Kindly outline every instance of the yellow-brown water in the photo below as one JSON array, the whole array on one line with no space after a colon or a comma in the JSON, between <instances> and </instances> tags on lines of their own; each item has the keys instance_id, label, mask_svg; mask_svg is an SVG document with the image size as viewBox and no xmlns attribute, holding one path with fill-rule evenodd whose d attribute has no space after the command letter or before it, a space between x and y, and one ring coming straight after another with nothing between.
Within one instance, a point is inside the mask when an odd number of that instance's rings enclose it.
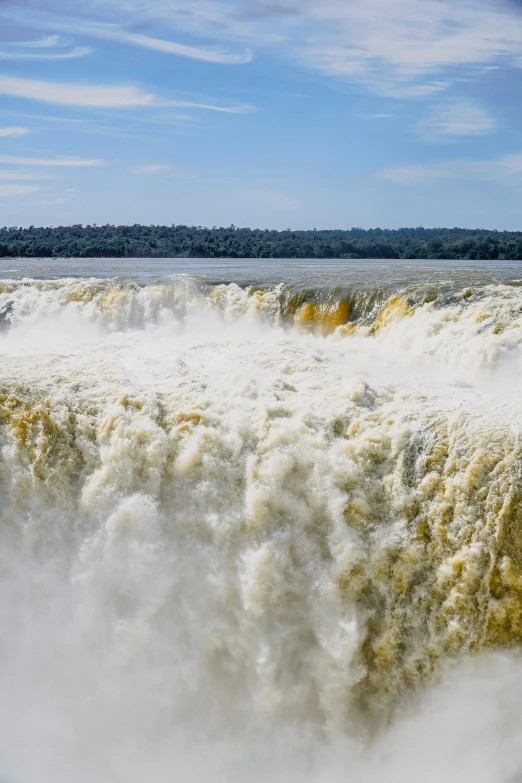
<instances>
[{"instance_id":1,"label":"yellow-brown water","mask_svg":"<svg viewBox=\"0 0 522 783\"><path fill-rule=\"evenodd\" d=\"M217 284L184 277L145 284L120 280L6 281L0 292L0 536L0 760L6 779L35 781L242 780L396 780L505 781L519 769L522 617L522 458L520 384L522 332L522 289L503 284L454 288L414 285L397 289L315 289Z\"/></svg>"}]
</instances>

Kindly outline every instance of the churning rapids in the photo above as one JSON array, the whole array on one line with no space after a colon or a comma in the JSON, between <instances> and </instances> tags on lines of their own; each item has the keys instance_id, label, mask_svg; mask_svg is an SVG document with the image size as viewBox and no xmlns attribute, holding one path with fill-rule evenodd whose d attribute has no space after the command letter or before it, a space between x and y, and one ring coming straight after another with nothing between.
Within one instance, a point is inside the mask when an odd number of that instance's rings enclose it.
<instances>
[{"instance_id":1,"label":"churning rapids","mask_svg":"<svg viewBox=\"0 0 522 783\"><path fill-rule=\"evenodd\" d=\"M509 783L522 774L522 442L522 268L466 264L460 266L371 262L304 263L266 262L247 268L239 263L186 262L129 263L116 269L101 263L8 262L0 270L0 780L4 783L224 783L418 783Z\"/></svg>"}]
</instances>

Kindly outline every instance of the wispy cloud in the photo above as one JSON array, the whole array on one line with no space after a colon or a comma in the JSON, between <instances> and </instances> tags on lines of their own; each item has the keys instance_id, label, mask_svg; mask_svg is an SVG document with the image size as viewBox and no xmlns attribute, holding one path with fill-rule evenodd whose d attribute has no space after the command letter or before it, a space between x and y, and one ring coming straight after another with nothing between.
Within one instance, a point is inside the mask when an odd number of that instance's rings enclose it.
<instances>
[{"instance_id":1,"label":"wispy cloud","mask_svg":"<svg viewBox=\"0 0 522 783\"><path fill-rule=\"evenodd\" d=\"M3 44L0 48L0 60L67 60L85 56L93 52L90 47L71 47L69 41L63 42L56 34L32 41L10 42Z\"/></svg>"},{"instance_id":2,"label":"wispy cloud","mask_svg":"<svg viewBox=\"0 0 522 783\"><path fill-rule=\"evenodd\" d=\"M26 51L13 51L0 48L0 60L23 61L58 60L68 60L83 57L91 54L92 50L90 47L76 47L67 52L61 52L49 53Z\"/></svg>"},{"instance_id":3,"label":"wispy cloud","mask_svg":"<svg viewBox=\"0 0 522 783\"><path fill-rule=\"evenodd\" d=\"M157 98L152 94L132 86L114 86L79 84L44 81L6 76L0 76L0 94L52 104L81 107L100 108L131 108L152 106L157 104Z\"/></svg>"},{"instance_id":4,"label":"wispy cloud","mask_svg":"<svg viewBox=\"0 0 522 783\"><path fill-rule=\"evenodd\" d=\"M401 184L418 184L451 179L458 179L457 167L462 166L462 161L456 161L451 163L433 164L408 164L386 168L377 175L382 179Z\"/></svg>"},{"instance_id":5,"label":"wispy cloud","mask_svg":"<svg viewBox=\"0 0 522 783\"><path fill-rule=\"evenodd\" d=\"M181 108L192 109L199 109L228 114L249 114L257 111L256 107L250 104L242 104L234 106L220 106L211 104L190 102L186 101L166 100L157 105Z\"/></svg>"},{"instance_id":6,"label":"wispy cloud","mask_svg":"<svg viewBox=\"0 0 522 783\"><path fill-rule=\"evenodd\" d=\"M32 171L27 170L13 169L9 170L0 170L0 181L20 181L29 180L33 181L36 180L48 179L49 175L36 174Z\"/></svg>"},{"instance_id":7,"label":"wispy cloud","mask_svg":"<svg viewBox=\"0 0 522 783\"><path fill-rule=\"evenodd\" d=\"M298 44L297 51L306 64L331 75L360 78L377 91L392 95L396 92L405 93L414 85L435 92L447 81L450 69L495 63L504 57L516 63L522 54L522 29L504 5L487 0L396 0L366 0L361 3L331 0L315 3L305 0L307 20L314 23L316 31L305 44Z\"/></svg>"},{"instance_id":8,"label":"wispy cloud","mask_svg":"<svg viewBox=\"0 0 522 783\"><path fill-rule=\"evenodd\" d=\"M150 0L146 7L146 16L151 24L160 20L163 26L178 31L184 30L191 33L222 40L249 42L257 47L264 44L272 45L289 41L288 31L293 23L295 16L300 14L299 7L295 2L277 2L260 0L195 0ZM108 10L118 9L129 14L135 13L144 21L144 6L142 0L98 0L100 6Z\"/></svg>"},{"instance_id":9,"label":"wispy cloud","mask_svg":"<svg viewBox=\"0 0 522 783\"><path fill-rule=\"evenodd\" d=\"M63 198L58 199L46 199L32 200L26 203L32 206L44 206L63 204L68 203L68 200Z\"/></svg>"},{"instance_id":10,"label":"wispy cloud","mask_svg":"<svg viewBox=\"0 0 522 783\"><path fill-rule=\"evenodd\" d=\"M156 164L149 164L137 166L130 169L130 173L136 174L147 175L154 175L158 174L165 173L172 171L172 167L170 164L162 163Z\"/></svg>"},{"instance_id":11,"label":"wispy cloud","mask_svg":"<svg viewBox=\"0 0 522 783\"><path fill-rule=\"evenodd\" d=\"M257 208L268 208L276 210L294 211L300 209L301 205L301 201L293 196L282 193L276 191L260 189L250 189L242 192L242 197L245 201L250 203Z\"/></svg>"},{"instance_id":12,"label":"wispy cloud","mask_svg":"<svg viewBox=\"0 0 522 783\"><path fill-rule=\"evenodd\" d=\"M59 39L58 35L49 35L35 40L13 43L9 44L12 46L29 49L49 49L55 47L59 44Z\"/></svg>"},{"instance_id":13,"label":"wispy cloud","mask_svg":"<svg viewBox=\"0 0 522 783\"><path fill-rule=\"evenodd\" d=\"M0 137L21 137L30 134L31 130L25 127L20 127L14 126L12 127L8 127L0 128Z\"/></svg>"},{"instance_id":14,"label":"wispy cloud","mask_svg":"<svg viewBox=\"0 0 522 783\"><path fill-rule=\"evenodd\" d=\"M111 37L124 43L131 44L158 51L165 53L189 58L217 64L244 64L249 63L252 59L252 53L248 50L242 54L233 54L209 50L201 49L147 36L122 32L111 33Z\"/></svg>"},{"instance_id":15,"label":"wispy cloud","mask_svg":"<svg viewBox=\"0 0 522 783\"><path fill-rule=\"evenodd\" d=\"M0 163L27 166L58 167L81 167L79 168L106 166L111 165L109 162L97 159L88 159L71 156L67 157L43 158L18 156L14 155L0 155Z\"/></svg>"},{"instance_id":16,"label":"wispy cloud","mask_svg":"<svg viewBox=\"0 0 522 783\"><path fill-rule=\"evenodd\" d=\"M493 117L481 106L469 100L452 100L444 103L435 108L427 117L416 125L415 129L419 137L425 141L436 142L452 140L464 137L487 135L495 129L496 123Z\"/></svg>"},{"instance_id":17,"label":"wispy cloud","mask_svg":"<svg viewBox=\"0 0 522 783\"><path fill-rule=\"evenodd\" d=\"M195 47L164 39L127 31L116 25L87 25L83 24L79 27L68 24L60 23L60 29L85 36L116 41L124 44L136 46L168 54L215 64L233 65L238 64L246 64L252 60L252 52L248 50L239 54L235 54L220 50Z\"/></svg>"},{"instance_id":18,"label":"wispy cloud","mask_svg":"<svg viewBox=\"0 0 522 783\"><path fill-rule=\"evenodd\" d=\"M492 67L501 62L520 66L522 59L522 27L514 4L503 0L343 0L276 0L149 0L146 6L149 21L162 20L165 26L226 40L241 40L251 46L280 45L280 53L298 60L305 66L334 77L362 82L374 91L394 97L431 95L440 92L451 84L452 69ZM140 13L143 19L143 0L98 0L98 6L108 10L117 6L129 13Z\"/></svg>"},{"instance_id":19,"label":"wispy cloud","mask_svg":"<svg viewBox=\"0 0 522 783\"><path fill-rule=\"evenodd\" d=\"M251 52L231 53L223 48L239 44L249 48L269 47L281 57L297 60L306 67L333 77L363 83L372 90L392 97L423 96L440 93L452 83L453 77L464 68L469 72L504 64L522 65L522 27L515 3L503 0L308 0L151 0L85 0L81 7L81 19L72 20L70 0L54 0L43 13L41 0L24 0L22 15L16 0L4 0L3 7L19 23L37 20L39 25L74 34L109 39L132 45L213 63L239 63L248 61ZM216 48L192 45L195 36L219 42ZM190 34L190 45L179 40L184 34Z\"/></svg>"},{"instance_id":20,"label":"wispy cloud","mask_svg":"<svg viewBox=\"0 0 522 783\"><path fill-rule=\"evenodd\" d=\"M226 107L203 103L162 99L135 86L114 86L43 81L7 76L0 76L0 94L58 105L89 108L110 109L148 108L162 106L208 110L217 112L238 114L254 111L253 107L245 105Z\"/></svg>"},{"instance_id":21,"label":"wispy cloud","mask_svg":"<svg viewBox=\"0 0 522 783\"><path fill-rule=\"evenodd\" d=\"M430 183L443 180L462 180L495 182L508 186L519 186L522 175L522 153L517 153L486 160L463 160L443 161L437 164L404 165L388 168L379 173L379 178L401 184L415 184Z\"/></svg>"},{"instance_id":22,"label":"wispy cloud","mask_svg":"<svg viewBox=\"0 0 522 783\"><path fill-rule=\"evenodd\" d=\"M9 185L0 184L0 197L4 197L17 196L36 192L40 189L37 186L29 185L9 184Z\"/></svg>"},{"instance_id":23,"label":"wispy cloud","mask_svg":"<svg viewBox=\"0 0 522 783\"><path fill-rule=\"evenodd\" d=\"M23 119L36 120L40 122L60 123L67 124L80 125L84 126L85 124L97 122L96 120L83 117L81 118L66 117L16 112L17 116Z\"/></svg>"}]
</instances>

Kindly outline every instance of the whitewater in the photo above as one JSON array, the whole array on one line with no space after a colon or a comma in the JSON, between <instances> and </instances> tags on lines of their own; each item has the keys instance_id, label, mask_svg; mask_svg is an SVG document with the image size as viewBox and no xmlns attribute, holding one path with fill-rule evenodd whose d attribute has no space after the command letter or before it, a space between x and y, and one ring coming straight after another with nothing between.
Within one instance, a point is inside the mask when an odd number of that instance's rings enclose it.
<instances>
[{"instance_id":1,"label":"whitewater","mask_svg":"<svg viewBox=\"0 0 522 783\"><path fill-rule=\"evenodd\" d=\"M0 779L1 783L275 782L310 783L436 783L517 783L522 775L522 266L505 262L263 261L219 260L53 261L0 260Z\"/></svg>"}]
</instances>

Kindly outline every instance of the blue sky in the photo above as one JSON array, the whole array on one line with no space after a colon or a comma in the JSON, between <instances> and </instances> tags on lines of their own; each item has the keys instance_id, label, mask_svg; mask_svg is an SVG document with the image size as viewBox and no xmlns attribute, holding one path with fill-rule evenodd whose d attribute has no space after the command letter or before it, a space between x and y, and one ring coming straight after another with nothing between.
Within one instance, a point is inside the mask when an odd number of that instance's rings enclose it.
<instances>
[{"instance_id":1,"label":"blue sky","mask_svg":"<svg viewBox=\"0 0 522 783\"><path fill-rule=\"evenodd\" d=\"M522 3L515 0L129 0L0 0L0 225L52 225L76 223L176 223L284 228L325 228L463 225L469 227L522 229Z\"/></svg>"}]
</instances>

